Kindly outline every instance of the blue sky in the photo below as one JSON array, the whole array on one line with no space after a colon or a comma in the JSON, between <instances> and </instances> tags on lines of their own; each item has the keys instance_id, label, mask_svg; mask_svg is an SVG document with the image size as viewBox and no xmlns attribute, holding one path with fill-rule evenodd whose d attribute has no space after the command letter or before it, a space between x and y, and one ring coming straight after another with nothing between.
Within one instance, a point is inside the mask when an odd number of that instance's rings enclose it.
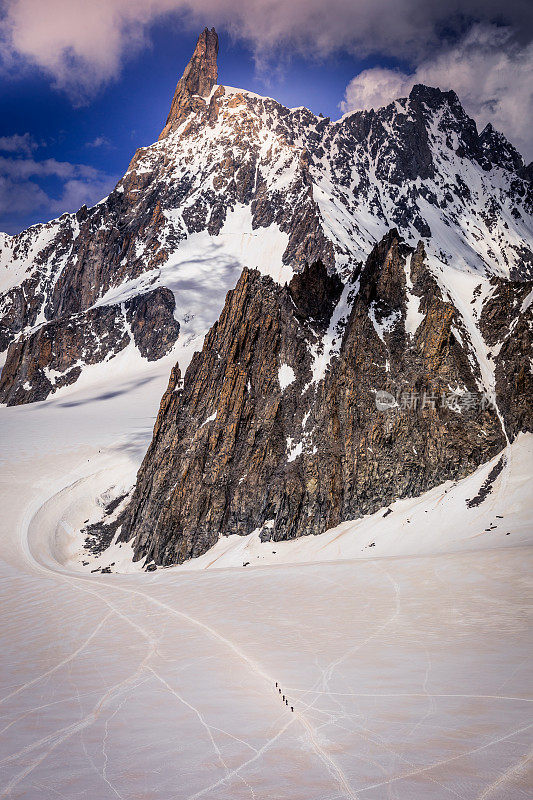
<instances>
[{"instance_id":1,"label":"blue sky","mask_svg":"<svg viewBox=\"0 0 533 800\"><path fill-rule=\"evenodd\" d=\"M196 0L197 20L183 17L190 0L152 0L149 13L143 0L112 0L92 5L84 0L0 0L8 13L0 19L0 229L12 234L32 224L98 201L124 173L136 148L154 142L164 124L175 85L192 53L200 29L215 22L219 35L219 82L270 95L289 106L305 105L314 111L336 119L346 110L379 106L407 93L415 80L456 90L468 111L482 127L490 118L528 157L532 138L528 118L533 109L530 75L533 51L521 0L510 0L505 7L496 0L463 0L461 14L456 13L457 0L444 0L437 8L418 0L311 0L295 0L289 5L270 0L255 0L252 12L231 0Z\"/></svg>"}]
</instances>

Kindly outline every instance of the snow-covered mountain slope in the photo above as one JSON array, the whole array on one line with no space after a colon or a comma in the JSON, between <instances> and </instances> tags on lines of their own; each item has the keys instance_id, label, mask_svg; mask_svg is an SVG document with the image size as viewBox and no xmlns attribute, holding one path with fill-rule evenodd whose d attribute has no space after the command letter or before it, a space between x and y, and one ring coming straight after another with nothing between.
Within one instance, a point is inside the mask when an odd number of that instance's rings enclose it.
<instances>
[{"instance_id":1,"label":"snow-covered mountain slope","mask_svg":"<svg viewBox=\"0 0 533 800\"><path fill-rule=\"evenodd\" d=\"M430 181L440 192L439 177L428 172L423 130L403 119L399 108L415 108L415 96L390 107L401 128L372 150L387 109L334 123L216 83L216 36L206 31L180 84L159 143L139 153L116 190L98 206L8 238L0 233L4 346L12 340L2 386L19 405L0 409L0 592L2 612L0 796L36 800L59 798L251 798L409 800L527 799L531 695L527 671L531 650L528 621L532 456L531 413L530 332L533 286L517 274L527 269L527 189L519 156L490 128L458 154L446 145L447 169L462 164L495 196L495 229L509 235L509 248L485 225L480 240L469 234L470 212L452 186L446 208L424 196ZM334 502L352 500L359 485L362 513L319 535L272 542L270 524L242 536L223 536L201 557L165 569L136 560L134 540L88 541L86 527L121 514L153 434L178 406L194 455L219 455L223 479L236 477L239 464L227 442L258 471L263 454L298 479L312 458ZM436 376L454 402L447 410L379 409L372 389L385 389L387 375L419 388ZM392 472L415 491L371 514L367 506L390 489ZM228 308L246 283L252 313L219 317L229 288ZM368 158L374 170L358 196L351 187L358 159ZM263 496L244 475L249 515L263 512ZM405 221L388 230L398 209L388 198L409 188ZM346 148L329 149L320 138L345 129ZM482 413L469 407L468 390L489 395ZM196 487L221 492L211 471L202 473ZM276 491L293 501L298 494L276 476ZM48 377L54 390L42 401L32 402ZM502 208L488 181L502 180ZM211 135L224 118L226 143ZM431 236L418 245L422 223L431 225ZM337 479L347 467L355 473L352 484ZM381 244L363 268L359 267L377 239ZM341 455L362 456L357 470ZM296 142L297 122L310 143ZM169 474L179 459L168 450ZM112 319L108 342L100 331ZM281 410L261 420L262 409ZM351 424L351 442L341 440Z\"/></svg>"},{"instance_id":2,"label":"snow-covered mountain slope","mask_svg":"<svg viewBox=\"0 0 533 800\"><path fill-rule=\"evenodd\" d=\"M317 258L345 278L365 259L374 244L393 226L413 246L422 238L433 272L476 330L470 302L472 290L480 285L481 300L489 290L488 281L493 275L520 280L532 275L532 187L520 155L490 126L479 135L454 94L416 85L409 96L379 110L348 115L334 123L303 108L288 109L274 100L216 83L217 35L204 30L174 97L169 118L158 142L137 151L128 170L113 192L98 205L0 240L0 348L4 351L15 338L26 338L51 321L69 327L73 316L112 302L113 297L130 298L157 285L173 287L180 326L193 314L201 314L205 303L184 302L179 289L195 279L204 250L217 253L219 264L260 269L282 283ZM18 380L17 402L30 402L38 396L15 363L8 394L0 389L5 402ZM224 265L213 271L213 283L221 289L212 323L222 307L225 292L237 281ZM81 365L98 357L100 346L85 358L80 345L72 362ZM191 250L196 253L195 265L189 265ZM475 348L481 358L484 345Z\"/></svg>"}]
</instances>

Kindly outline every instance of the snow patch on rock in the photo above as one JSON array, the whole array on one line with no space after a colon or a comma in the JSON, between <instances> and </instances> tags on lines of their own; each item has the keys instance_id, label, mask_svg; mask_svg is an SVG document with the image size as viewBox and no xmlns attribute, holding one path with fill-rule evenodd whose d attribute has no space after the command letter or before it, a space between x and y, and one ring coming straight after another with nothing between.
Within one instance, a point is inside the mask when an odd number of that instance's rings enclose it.
<instances>
[{"instance_id":1,"label":"snow patch on rock","mask_svg":"<svg viewBox=\"0 0 533 800\"><path fill-rule=\"evenodd\" d=\"M295 379L295 374L293 369L288 365L283 363L280 367L278 371L278 379L280 386L283 392Z\"/></svg>"}]
</instances>

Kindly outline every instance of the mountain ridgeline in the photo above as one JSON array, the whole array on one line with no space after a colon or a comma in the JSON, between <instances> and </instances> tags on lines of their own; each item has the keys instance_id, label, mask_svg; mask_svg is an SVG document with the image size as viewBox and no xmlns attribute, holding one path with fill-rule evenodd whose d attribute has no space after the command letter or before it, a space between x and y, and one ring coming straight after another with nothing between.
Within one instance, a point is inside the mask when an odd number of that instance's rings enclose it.
<instances>
[{"instance_id":1,"label":"mountain ridgeline","mask_svg":"<svg viewBox=\"0 0 533 800\"><path fill-rule=\"evenodd\" d=\"M454 93L419 85L408 96L380 109L353 113L334 123L303 108L289 109L269 98L218 84L216 31L205 29L177 87L159 141L136 152L126 174L103 202L10 237L0 234L0 350L8 351L0 380L0 401L11 405L41 400L70 384L96 363L115 360L127 346L134 349L141 364L177 352L191 318L207 320L191 363L181 354L162 400L151 443L126 506L107 532L133 544L135 559L169 565L203 554L223 535L258 533L264 541L312 535L449 480L459 480L501 451L522 431L533 430L531 351L533 280L532 170L509 142L489 125L480 134ZM210 280L218 291L188 295L192 265L214 247L217 254ZM227 264L239 266L235 284Z\"/></svg>"}]
</instances>

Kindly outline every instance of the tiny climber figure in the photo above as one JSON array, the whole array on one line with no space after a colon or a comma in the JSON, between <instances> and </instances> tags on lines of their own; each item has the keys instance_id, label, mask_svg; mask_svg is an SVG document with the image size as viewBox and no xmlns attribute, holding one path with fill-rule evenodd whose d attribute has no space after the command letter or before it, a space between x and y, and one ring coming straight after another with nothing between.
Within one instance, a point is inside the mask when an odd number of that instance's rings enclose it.
<instances>
[{"instance_id":1,"label":"tiny climber figure","mask_svg":"<svg viewBox=\"0 0 533 800\"><path fill-rule=\"evenodd\" d=\"M294 712L294 709L291 705L291 712Z\"/></svg>"},{"instance_id":2,"label":"tiny climber figure","mask_svg":"<svg viewBox=\"0 0 533 800\"><path fill-rule=\"evenodd\" d=\"M281 689L279 688L278 690L281 695Z\"/></svg>"},{"instance_id":3,"label":"tiny climber figure","mask_svg":"<svg viewBox=\"0 0 533 800\"><path fill-rule=\"evenodd\" d=\"M288 701L286 698L285 703L288 707Z\"/></svg>"},{"instance_id":4,"label":"tiny climber figure","mask_svg":"<svg viewBox=\"0 0 533 800\"><path fill-rule=\"evenodd\" d=\"M276 688L278 688L278 683L277 680L275 686L276 684Z\"/></svg>"},{"instance_id":5,"label":"tiny climber figure","mask_svg":"<svg viewBox=\"0 0 533 800\"><path fill-rule=\"evenodd\" d=\"M282 695L282 700L285 701L286 697L285 699L285 695Z\"/></svg>"}]
</instances>

